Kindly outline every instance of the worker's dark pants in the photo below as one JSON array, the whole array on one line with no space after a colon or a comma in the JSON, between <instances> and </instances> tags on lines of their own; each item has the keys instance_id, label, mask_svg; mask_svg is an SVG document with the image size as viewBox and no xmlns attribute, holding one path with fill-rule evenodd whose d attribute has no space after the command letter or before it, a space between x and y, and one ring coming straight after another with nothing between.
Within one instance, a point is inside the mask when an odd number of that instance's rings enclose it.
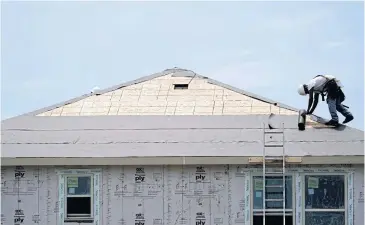
<instances>
[{"instance_id":1,"label":"worker's dark pants","mask_svg":"<svg viewBox=\"0 0 365 225\"><path fill-rule=\"evenodd\" d=\"M331 116L333 121L337 121L337 123L339 119L338 118L337 111L341 113L344 117L348 117L348 116L352 115L351 112L341 104L341 102L340 98L335 99L331 98L327 98L327 102L329 110Z\"/></svg>"},{"instance_id":2,"label":"worker's dark pants","mask_svg":"<svg viewBox=\"0 0 365 225\"><path fill-rule=\"evenodd\" d=\"M339 112L345 117L352 115L342 104L342 103L345 99L345 95L344 94L335 81L336 80L333 80L329 81L326 87L327 87L328 93L327 102L330 114L332 118L332 120L338 122L338 118L337 111Z\"/></svg>"}]
</instances>

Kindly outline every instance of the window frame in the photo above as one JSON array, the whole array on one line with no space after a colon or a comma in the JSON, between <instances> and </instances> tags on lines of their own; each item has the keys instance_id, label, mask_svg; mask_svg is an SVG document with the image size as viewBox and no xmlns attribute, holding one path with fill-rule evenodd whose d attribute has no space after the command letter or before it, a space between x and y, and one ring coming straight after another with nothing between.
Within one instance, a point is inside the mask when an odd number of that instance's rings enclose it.
<instances>
[{"instance_id":1,"label":"window frame","mask_svg":"<svg viewBox=\"0 0 365 225\"><path fill-rule=\"evenodd\" d=\"M72 222L76 221L78 222L83 221L87 221L92 222L94 219L94 174L90 174L88 173L86 174L65 174L64 177L64 182L65 186L64 191L64 216L65 214L64 221L67 222ZM67 202L68 198L72 198L73 197L90 197L90 216L81 216L83 215L75 216L70 216L67 212ZM90 177L90 189L89 194L73 195L69 195L68 192L67 181L69 177Z\"/></svg>"},{"instance_id":2,"label":"window frame","mask_svg":"<svg viewBox=\"0 0 365 225\"><path fill-rule=\"evenodd\" d=\"M252 181L250 186L251 192L250 190L251 200L251 205L250 207L252 211L251 216L253 219L253 216L262 216L264 208L260 209L254 209L254 183L255 177L262 177L263 180L263 174L262 172L260 173L252 173L251 176L251 181ZM296 204L295 202L296 198L295 191L295 178L296 178L294 173L285 173L284 175L287 177L291 177L291 185L292 191L291 195L292 199L292 205L291 209L285 209L285 214L289 216L290 214L294 220L295 214L295 208ZM278 215L282 215L283 210L281 209L265 209L265 215L274 215L272 216ZM284 176L282 175L270 175L272 174L266 176L274 177L278 177L282 178Z\"/></svg>"},{"instance_id":3,"label":"window frame","mask_svg":"<svg viewBox=\"0 0 365 225\"><path fill-rule=\"evenodd\" d=\"M344 172L307 172L305 173L301 173L302 189L302 196L301 200L303 204L302 210L303 216L302 215L303 224L305 225L306 219L306 213L309 212L344 212L345 216L344 221L345 221L345 225L348 225L348 203L349 205L348 198L348 173ZM344 206L346 206L342 209L306 209L305 200L307 194L305 186L305 180L306 176L314 176L343 176L344 180Z\"/></svg>"}]
</instances>

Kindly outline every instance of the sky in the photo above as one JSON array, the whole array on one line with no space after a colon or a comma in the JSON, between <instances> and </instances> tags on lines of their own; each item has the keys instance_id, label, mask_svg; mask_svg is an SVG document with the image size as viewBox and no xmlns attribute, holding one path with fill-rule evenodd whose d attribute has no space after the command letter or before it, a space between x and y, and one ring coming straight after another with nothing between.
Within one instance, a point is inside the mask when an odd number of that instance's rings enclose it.
<instances>
[{"instance_id":1,"label":"sky","mask_svg":"<svg viewBox=\"0 0 365 225\"><path fill-rule=\"evenodd\" d=\"M292 1L274 2L227 2L223 1L199 2L115 2L75 2L71 1L45 2L1 2L1 118L5 119L60 102L88 93L95 86L105 88L164 70L168 68L178 67L192 70L200 74L297 108L307 108L308 98L298 95L297 90L299 84L305 83L318 74L332 74L341 80L346 96L345 103L356 118L348 125L364 130L364 2L296 2ZM320 101L315 114L330 118L326 102ZM339 114L341 123L344 118Z\"/></svg>"}]
</instances>

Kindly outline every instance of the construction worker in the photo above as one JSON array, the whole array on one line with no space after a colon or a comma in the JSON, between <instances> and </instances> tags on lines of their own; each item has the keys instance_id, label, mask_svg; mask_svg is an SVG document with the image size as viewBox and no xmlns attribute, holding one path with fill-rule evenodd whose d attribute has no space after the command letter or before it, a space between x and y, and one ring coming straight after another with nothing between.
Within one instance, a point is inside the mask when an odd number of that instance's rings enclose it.
<instances>
[{"instance_id":1,"label":"construction worker","mask_svg":"<svg viewBox=\"0 0 365 225\"><path fill-rule=\"evenodd\" d=\"M331 117L331 120L325 124L328 125L338 126L338 116L336 111L340 112L345 118L343 124L347 123L353 120L354 118L351 112L341 103L345 100L345 96L341 89L342 85L341 82L331 75L318 75L310 80L308 84L303 84L299 86L298 91L299 94L304 96L309 94L309 99L307 111L307 114L312 114L314 111L318 103L319 94L323 95L322 96L322 101L324 101L324 97L327 93L327 99L326 99Z\"/></svg>"}]
</instances>

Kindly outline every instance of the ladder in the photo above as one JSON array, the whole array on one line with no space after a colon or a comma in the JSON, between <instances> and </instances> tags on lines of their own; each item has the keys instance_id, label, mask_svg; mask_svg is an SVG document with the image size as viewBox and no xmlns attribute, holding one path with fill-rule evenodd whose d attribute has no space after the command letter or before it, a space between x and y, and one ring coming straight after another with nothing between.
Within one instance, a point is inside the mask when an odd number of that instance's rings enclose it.
<instances>
[{"instance_id":1,"label":"ladder","mask_svg":"<svg viewBox=\"0 0 365 225\"><path fill-rule=\"evenodd\" d=\"M266 202L270 201L271 202L281 202L282 204L283 221L283 225L285 225L285 210L286 212L285 200L286 196L285 195L285 180L286 182L285 175L286 171L285 170L286 166L285 148L284 143L285 145L284 128L284 122L281 129L269 129L265 128L265 123L263 129L263 159L262 163L263 167L263 212L263 225L265 225L266 220L265 215L266 217ZM267 187L273 187L282 188L282 199L266 199L266 176L278 176L282 175L282 185L271 185ZM276 143L270 143L270 138L272 141L274 136L280 136ZM279 170L277 169L278 165L282 167ZM267 154L267 150L271 150L269 154ZM268 172L267 169L272 169ZM268 168L269 165L273 166L271 167ZM276 168L272 167L276 165Z\"/></svg>"}]
</instances>

